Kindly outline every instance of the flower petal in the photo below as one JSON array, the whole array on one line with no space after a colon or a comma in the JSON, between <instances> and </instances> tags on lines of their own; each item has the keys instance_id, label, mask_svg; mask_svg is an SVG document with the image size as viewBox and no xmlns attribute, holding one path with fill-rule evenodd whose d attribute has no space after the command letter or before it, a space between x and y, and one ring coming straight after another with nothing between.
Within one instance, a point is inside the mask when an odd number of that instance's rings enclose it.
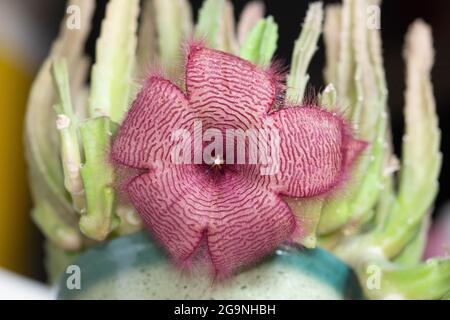
<instances>
[{"instance_id":1,"label":"flower petal","mask_svg":"<svg viewBox=\"0 0 450 320\"><path fill-rule=\"evenodd\" d=\"M185 165L169 167L172 169L157 169L136 178L128 184L127 191L130 199L152 233L168 250L176 261L182 262L189 259L198 246L203 236L203 231L206 227L208 216L198 210L197 206L207 206L207 203L202 202L202 195L198 186L203 186L207 183L203 175L199 175L195 166Z\"/></svg>"},{"instance_id":2,"label":"flower petal","mask_svg":"<svg viewBox=\"0 0 450 320\"><path fill-rule=\"evenodd\" d=\"M289 208L280 198L269 191L251 183L243 177L228 173L220 176L198 171L207 170L207 167L186 165L182 166L178 165L162 170L156 170L140 176L130 183L127 190L131 200L152 233L170 253L177 262L184 263L190 259L204 240L216 275L228 274L241 265L255 260L270 252L278 245L292 237L297 227L297 223Z\"/></svg>"},{"instance_id":3,"label":"flower petal","mask_svg":"<svg viewBox=\"0 0 450 320\"><path fill-rule=\"evenodd\" d=\"M220 129L233 128L246 129L259 122L261 117L270 109L276 99L277 82L274 76L247 61L226 53L210 49L197 45L192 45L189 52L186 70L186 85L188 96L191 106L206 122L205 127L212 127Z\"/></svg>"},{"instance_id":4,"label":"flower petal","mask_svg":"<svg viewBox=\"0 0 450 320\"><path fill-rule=\"evenodd\" d=\"M239 266L255 262L274 250L282 243L291 240L300 235L302 230L287 204L277 195L261 186L248 181L245 177L236 175L233 181L227 183L226 195L222 197L222 204L216 208L221 214L220 220L216 220L211 223L208 230L208 246L212 262L217 274L230 274Z\"/></svg>"},{"instance_id":5,"label":"flower petal","mask_svg":"<svg viewBox=\"0 0 450 320\"><path fill-rule=\"evenodd\" d=\"M160 162L165 163L171 160L170 157L177 140L174 140L172 135L179 129L184 129L191 131L195 115L188 107L187 100L183 93L173 84L169 81L156 76L152 76L147 80L142 89L133 103L123 123L113 144L112 151L112 159L117 162L124 165L136 168L145 169L150 169Z\"/></svg>"},{"instance_id":6,"label":"flower petal","mask_svg":"<svg viewBox=\"0 0 450 320\"><path fill-rule=\"evenodd\" d=\"M347 171L366 146L365 142L354 139L348 124L338 116L330 112L313 107L294 107L283 109L270 115L269 127L279 133L279 151L268 156L273 161L268 165L246 165L238 167L238 171L258 180L262 180L270 189L277 193L292 197L310 197L326 193L331 190L342 182ZM271 168L266 175L261 174L261 168Z\"/></svg>"}]
</instances>

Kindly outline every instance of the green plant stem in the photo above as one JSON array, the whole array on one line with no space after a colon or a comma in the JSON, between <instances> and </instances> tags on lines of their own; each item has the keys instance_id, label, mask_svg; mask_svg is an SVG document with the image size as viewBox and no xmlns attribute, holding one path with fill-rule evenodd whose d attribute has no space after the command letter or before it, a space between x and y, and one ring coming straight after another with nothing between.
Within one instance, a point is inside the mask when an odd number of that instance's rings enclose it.
<instances>
[{"instance_id":1,"label":"green plant stem","mask_svg":"<svg viewBox=\"0 0 450 320\"><path fill-rule=\"evenodd\" d=\"M112 135L114 134L116 127L108 117L101 117L88 120L81 124L81 138L83 142L84 150L86 161L81 170L86 192L87 210L82 216L79 223L80 229L86 236L99 241L103 240L118 226L119 220L115 215L114 210L115 193L113 189L114 177L113 168L108 164L107 151L110 147Z\"/></svg>"},{"instance_id":2,"label":"green plant stem","mask_svg":"<svg viewBox=\"0 0 450 320\"><path fill-rule=\"evenodd\" d=\"M55 212L52 206L46 200L42 200L37 203L32 211L32 217L34 221L47 238L59 247L69 251L79 250L81 248L82 242L81 236L76 228L72 226L63 219L58 212Z\"/></svg>"},{"instance_id":3,"label":"green plant stem","mask_svg":"<svg viewBox=\"0 0 450 320\"><path fill-rule=\"evenodd\" d=\"M96 45L96 62L92 70L91 93L89 104L89 113L90 117L108 116L116 123L120 123L127 110L134 93L131 86L135 60L137 37L136 38L137 24L137 19L139 7L139 0L133 0L124 1L120 0L111 0L107 6L105 19L102 21L101 33Z\"/></svg>"},{"instance_id":4,"label":"green plant stem","mask_svg":"<svg viewBox=\"0 0 450 320\"><path fill-rule=\"evenodd\" d=\"M53 76L58 93L60 102L54 108L57 114L56 126L59 132L61 145L61 160L63 165L63 169L66 189L71 195L74 208L79 213L85 210L85 204L84 189L80 171L81 167L81 154L78 135L78 119L73 109L71 100L69 80L67 65L65 60L54 61L53 68Z\"/></svg>"},{"instance_id":5,"label":"green plant stem","mask_svg":"<svg viewBox=\"0 0 450 320\"><path fill-rule=\"evenodd\" d=\"M182 64L182 54L181 47L184 41L188 40L193 28L192 15L191 8L187 0L154 0L154 6L156 22L156 26L158 41L159 57L163 68L170 74L178 74L180 68Z\"/></svg>"},{"instance_id":6,"label":"green plant stem","mask_svg":"<svg viewBox=\"0 0 450 320\"><path fill-rule=\"evenodd\" d=\"M303 26L299 37L295 43L291 66L290 72L287 81L287 85L288 87L286 95L288 100L295 104L302 103L306 86L309 80L309 76L307 73L307 69L314 54L317 49L317 42L322 31L323 15L323 8L321 2L316 2L309 6Z\"/></svg>"},{"instance_id":7,"label":"green plant stem","mask_svg":"<svg viewBox=\"0 0 450 320\"><path fill-rule=\"evenodd\" d=\"M241 47L240 54L241 57L263 67L267 67L270 63L276 49L278 37L278 26L275 22L272 16L270 16L261 20L253 27Z\"/></svg>"}]
</instances>

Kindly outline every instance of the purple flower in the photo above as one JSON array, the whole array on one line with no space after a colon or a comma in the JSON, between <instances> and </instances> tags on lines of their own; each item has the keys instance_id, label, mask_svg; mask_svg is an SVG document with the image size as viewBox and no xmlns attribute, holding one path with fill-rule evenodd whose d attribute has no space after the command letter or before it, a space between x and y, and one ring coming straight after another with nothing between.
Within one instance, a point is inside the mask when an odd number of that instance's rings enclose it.
<instances>
[{"instance_id":1,"label":"purple flower","mask_svg":"<svg viewBox=\"0 0 450 320\"><path fill-rule=\"evenodd\" d=\"M314 106L279 107L280 85L276 75L235 56L195 44L190 46L185 73L186 92L159 76L150 76L135 100L113 144L112 157L115 163L144 171L126 184L125 190L150 231L168 251L176 262L183 264L190 262L197 252L208 257L216 275L229 274L238 267L259 259L284 242L294 240L302 235L302 226L281 196L307 198L327 194L342 182L351 165L367 144L353 138L348 124L339 116ZM200 142L182 138L174 139L174 131L204 137ZM174 148L183 153L183 163L174 161ZM263 133L249 138L248 132ZM206 132L214 132L214 140ZM246 142L239 148L238 140ZM216 148L210 150L213 142Z\"/></svg>"}]
</instances>

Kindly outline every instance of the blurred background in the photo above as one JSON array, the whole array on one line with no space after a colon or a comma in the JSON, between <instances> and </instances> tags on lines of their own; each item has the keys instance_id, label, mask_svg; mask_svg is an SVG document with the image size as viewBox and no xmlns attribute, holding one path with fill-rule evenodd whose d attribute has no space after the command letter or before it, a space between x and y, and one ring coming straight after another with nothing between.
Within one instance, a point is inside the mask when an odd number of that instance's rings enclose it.
<instances>
[{"instance_id":1,"label":"blurred background","mask_svg":"<svg viewBox=\"0 0 450 320\"><path fill-rule=\"evenodd\" d=\"M40 64L47 54L52 40L57 34L60 22L65 13L65 0L0 0L0 109L2 121L0 128L0 267L41 280L45 280L42 263L42 238L32 223L29 214L31 204L28 190L22 140L24 110L30 84ZM392 116L395 148L397 154L401 152L400 145L403 128L402 107L403 109L404 67L402 56L403 38L409 25L414 19L421 17L433 27L434 44L437 52L435 65L433 71L433 82L442 132L442 148L444 160L440 182L440 192L436 204L436 215L450 211L450 206L445 206L446 201L450 198L450 161L446 160L450 155L450 125L448 121L450 114L450 15L450 1L388 1L384 0L382 7L381 32L383 37L384 55L389 91L389 104ZM298 35L309 1L282 1L266 0L266 12L272 13L279 26L280 35L277 55L285 64L289 63L294 42ZM322 87L322 70L324 66L323 43L310 66L311 83L316 89ZM94 20L94 30L85 49L93 56L95 44L94 40L98 35L107 0L99 0ZM233 0L237 17L247 1ZM202 0L190 0L196 12ZM329 3L335 1L323 1Z\"/></svg>"}]
</instances>

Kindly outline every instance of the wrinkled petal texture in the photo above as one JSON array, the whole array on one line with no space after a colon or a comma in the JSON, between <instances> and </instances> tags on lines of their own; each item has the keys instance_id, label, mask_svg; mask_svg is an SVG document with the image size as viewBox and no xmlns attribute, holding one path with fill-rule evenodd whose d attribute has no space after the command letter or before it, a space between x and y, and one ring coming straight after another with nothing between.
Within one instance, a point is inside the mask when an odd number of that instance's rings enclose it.
<instances>
[{"instance_id":1,"label":"wrinkled petal texture","mask_svg":"<svg viewBox=\"0 0 450 320\"><path fill-rule=\"evenodd\" d=\"M201 243L205 241L216 274L230 274L236 266L249 263L273 250L276 245L286 240L286 235L292 234L297 227L296 220L280 197L264 188L260 188L244 177L231 173L224 175L218 180L202 172L203 168L199 166L189 165L185 166L177 166L163 170L155 170L139 177L130 183L128 187L131 199L156 238L164 244L174 259L181 264L189 260Z\"/></svg>"},{"instance_id":2,"label":"wrinkled petal texture","mask_svg":"<svg viewBox=\"0 0 450 320\"><path fill-rule=\"evenodd\" d=\"M188 103L184 93L169 81L156 76L152 76L147 80L130 109L124 122L120 128L117 136L113 144L112 157L114 161L133 168L144 169L149 169L162 166L171 162L171 153L177 141L172 138L173 131L184 129L192 133L193 122L195 119L195 114L191 112L188 107Z\"/></svg>"},{"instance_id":3,"label":"wrinkled petal texture","mask_svg":"<svg viewBox=\"0 0 450 320\"><path fill-rule=\"evenodd\" d=\"M186 94L170 82L160 77L152 76L147 80L130 109L113 143L112 157L115 162L133 168L146 169L144 173L127 183L126 190L130 199L142 217L150 231L179 263L189 262L200 248L205 248L216 274L229 274L242 265L258 260L281 244L302 234L302 228L286 203L282 200L282 196L309 197L325 194L335 188L343 179L345 173L365 147L365 143L354 139L347 123L338 116L316 107L292 107L274 111L273 107L280 88L274 75L230 54L193 45L188 55L185 76ZM227 129L249 130L271 129L279 140L279 147L270 161L278 168L269 174L260 174L267 164L250 163L248 155L244 164L225 164L221 173L217 174L211 166L203 164L173 164L171 153L176 143L172 136L174 131L181 129L194 134L194 121L201 121L203 131L211 128L218 129L227 141ZM269 145L273 137L258 137ZM258 146L257 153L268 148L263 144ZM185 146L195 152L195 144ZM245 143L245 148L249 149L250 137ZM204 141L199 148L205 148Z\"/></svg>"},{"instance_id":4,"label":"wrinkled petal texture","mask_svg":"<svg viewBox=\"0 0 450 320\"><path fill-rule=\"evenodd\" d=\"M190 105L206 124L206 127L240 129L247 129L258 123L271 107L276 99L277 83L273 75L258 68L249 62L223 52L211 50L193 45L190 51L186 68L186 87Z\"/></svg>"},{"instance_id":5,"label":"wrinkled petal texture","mask_svg":"<svg viewBox=\"0 0 450 320\"><path fill-rule=\"evenodd\" d=\"M264 180L264 184L269 186L273 191L291 197L311 197L320 195L328 192L338 185L345 179L345 175L355 159L366 147L366 143L352 138L349 125L339 117L327 111L314 107L298 107L286 108L271 114L266 122L268 127L277 130L280 142L278 156L273 158L277 161L277 165L272 165L273 170L267 170L270 174L261 174L263 169L271 169L269 165L245 165L238 167L242 174L249 176L256 180Z\"/></svg>"}]
</instances>

